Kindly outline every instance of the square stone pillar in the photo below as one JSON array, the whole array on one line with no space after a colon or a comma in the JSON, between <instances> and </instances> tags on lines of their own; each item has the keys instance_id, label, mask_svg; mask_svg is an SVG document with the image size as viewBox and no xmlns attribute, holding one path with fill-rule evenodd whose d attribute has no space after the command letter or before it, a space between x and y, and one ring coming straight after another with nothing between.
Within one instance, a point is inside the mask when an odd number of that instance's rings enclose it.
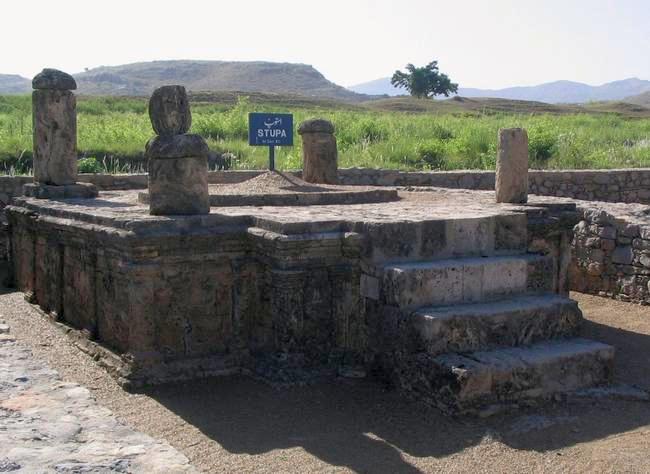
<instances>
[{"instance_id":1,"label":"square stone pillar","mask_svg":"<svg viewBox=\"0 0 650 474\"><path fill-rule=\"evenodd\" d=\"M47 185L65 185L74 184L77 179L77 143L76 120L76 99L72 91L62 90L34 90L32 94L33 128L33 154L34 176L35 181Z\"/></svg>"},{"instance_id":2,"label":"square stone pillar","mask_svg":"<svg viewBox=\"0 0 650 474\"><path fill-rule=\"evenodd\" d=\"M210 209L207 174L207 145L204 153L194 153L195 156L171 157L149 154L149 195L150 215L184 215L209 214ZM192 137L201 138L195 135L187 135Z\"/></svg>"},{"instance_id":3,"label":"square stone pillar","mask_svg":"<svg viewBox=\"0 0 650 474\"><path fill-rule=\"evenodd\" d=\"M206 142L198 135L186 133L191 125L191 114L185 87L173 85L158 88L152 95L149 102L149 113L153 128L157 135L148 142L145 153L149 161L149 192L147 197L152 215L186 215L209 214L210 208L208 185L208 165L207 161L209 149Z\"/></svg>"},{"instance_id":4,"label":"square stone pillar","mask_svg":"<svg viewBox=\"0 0 650 474\"><path fill-rule=\"evenodd\" d=\"M526 130L521 128L499 129L496 169L496 183L495 187L496 197L496 202L503 203L526 203L528 196L528 139Z\"/></svg>"},{"instance_id":5,"label":"square stone pillar","mask_svg":"<svg viewBox=\"0 0 650 474\"><path fill-rule=\"evenodd\" d=\"M77 143L76 98L72 91L77 87L74 78L65 72L52 69L45 69L32 80L33 91L32 98L33 130L33 153L34 183L25 185L24 192L28 196L46 199L69 198L92 198L97 196L97 188L89 183L77 183Z\"/></svg>"},{"instance_id":6,"label":"square stone pillar","mask_svg":"<svg viewBox=\"0 0 650 474\"><path fill-rule=\"evenodd\" d=\"M298 131L302 138L303 146L303 168L302 179L307 182L313 183L334 184L338 184L337 145L336 138L334 135L334 127L332 123L328 121L320 119L312 119L304 122L299 126Z\"/></svg>"}]
</instances>

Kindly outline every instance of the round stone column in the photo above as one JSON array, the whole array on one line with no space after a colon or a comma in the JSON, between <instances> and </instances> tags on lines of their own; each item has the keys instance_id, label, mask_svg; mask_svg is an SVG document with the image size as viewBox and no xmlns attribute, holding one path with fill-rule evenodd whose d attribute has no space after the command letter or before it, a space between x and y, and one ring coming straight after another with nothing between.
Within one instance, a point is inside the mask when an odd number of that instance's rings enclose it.
<instances>
[{"instance_id":1,"label":"round stone column","mask_svg":"<svg viewBox=\"0 0 650 474\"><path fill-rule=\"evenodd\" d=\"M77 179L77 159L76 98L71 91L76 89L77 85L73 77L64 72L53 69L45 69L33 78L32 85L34 89L32 96L33 130L33 153L34 181L46 185L70 185L75 183Z\"/></svg>"},{"instance_id":2,"label":"round stone column","mask_svg":"<svg viewBox=\"0 0 650 474\"><path fill-rule=\"evenodd\" d=\"M209 149L205 141L199 135L187 134L191 124L191 113L185 88L181 86L164 86L154 91L149 103L149 113L153 128L158 135L150 140L147 144L145 153L148 159L149 193L150 215L184 215L209 214L210 210L208 183L208 168L207 161Z\"/></svg>"},{"instance_id":3,"label":"round stone column","mask_svg":"<svg viewBox=\"0 0 650 474\"><path fill-rule=\"evenodd\" d=\"M299 126L298 131L302 138L303 148L303 170L302 179L307 182L329 184L338 184L337 144L334 133L335 129L332 123L326 120L320 119L312 119L304 122Z\"/></svg>"},{"instance_id":4,"label":"round stone column","mask_svg":"<svg viewBox=\"0 0 650 474\"><path fill-rule=\"evenodd\" d=\"M526 203L528 196L528 139L526 130L521 128L512 128L508 129L499 129L496 168L496 180L495 189L497 202L510 203Z\"/></svg>"}]
</instances>

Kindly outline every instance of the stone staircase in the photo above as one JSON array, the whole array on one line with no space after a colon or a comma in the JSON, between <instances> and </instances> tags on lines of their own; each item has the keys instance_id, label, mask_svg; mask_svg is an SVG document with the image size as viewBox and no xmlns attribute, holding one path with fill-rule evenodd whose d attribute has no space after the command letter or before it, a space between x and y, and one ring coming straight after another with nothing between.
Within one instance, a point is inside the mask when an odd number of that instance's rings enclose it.
<instances>
[{"instance_id":1,"label":"stone staircase","mask_svg":"<svg viewBox=\"0 0 650 474\"><path fill-rule=\"evenodd\" d=\"M577 337L582 315L576 302L557 293L557 263L552 256L524 253L519 242L509 253L501 244L499 250L483 245L483 256L455 254L453 258L431 258L414 261L384 263L380 271L384 313L399 320L397 336L393 337L393 370L402 389L431 402L448 412L479 412L488 407L502 406L604 383L609 380L612 369L614 350L611 346ZM495 241L494 236L482 235L484 241ZM484 229L491 226L479 223Z\"/></svg>"}]
</instances>

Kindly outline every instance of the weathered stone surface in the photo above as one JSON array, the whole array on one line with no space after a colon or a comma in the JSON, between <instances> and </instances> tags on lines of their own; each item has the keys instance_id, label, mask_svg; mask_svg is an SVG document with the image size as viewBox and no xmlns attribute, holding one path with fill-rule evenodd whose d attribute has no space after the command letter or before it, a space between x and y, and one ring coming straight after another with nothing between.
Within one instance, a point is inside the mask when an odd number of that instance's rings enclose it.
<instances>
[{"instance_id":1,"label":"weathered stone surface","mask_svg":"<svg viewBox=\"0 0 650 474\"><path fill-rule=\"evenodd\" d=\"M525 292L529 290L547 290L536 283L534 288L529 288L534 270L534 263L544 263L549 259L536 255L511 256L478 258L462 258L424 262L393 264L386 266L384 270L384 287L386 302L399 307L413 309L424 306L446 305L494 300ZM540 277L543 283L553 280L553 272L541 273Z\"/></svg>"},{"instance_id":2,"label":"weathered stone surface","mask_svg":"<svg viewBox=\"0 0 650 474\"><path fill-rule=\"evenodd\" d=\"M206 173L207 171L207 158L209 150L206 142L201 136L193 134L181 134L179 135L155 136L146 145L145 153L148 158L155 158L159 159L193 157L206 157Z\"/></svg>"},{"instance_id":3,"label":"weathered stone surface","mask_svg":"<svg viewBox=\"0 0 650 474\"><path fill-rule=\"evenodd\" d=\"M40 199L63 199L86 198L94 198L98 196L98 189L93 183L78 183L63 185L48 185L37 183L31 183L25 184L23 189L25 196L34 197Z\"/></svg>"},{"instance_id":4,"label":"weathered stone surface","mask_svg":"<svg viewBox=\"0 0 650 474\"><path fill-rule=\"evenodd\" d=\"M339 184L346 185L407 186L432 186L448 188L460 188L484 190L494 189L495 173L488 171L420 172L402 172L394 170L350 168L338 170ZM550 193L555 196L554 189L563 183L568 185L567 197L575 198L582 193L582 186L596 186L591 178L586 180L585 175L598 173L610 176L612 181L623 179L626 184L621 185L621 194L610 193L600 198L605 201L628 202L644 202L638 200L634 183L638 181L634 176L648 176L645 180L650 187L650 169L628 169L624 170L577 170L565 171L529 170L529 193L542 195L549 194L541 191L538 182L549 180L553 187ZM146 188L147 174L135 175L89 175L78 175L78 181L92 182L100 187L100 190L108 190ZM264 171L248 170L228 170L227 172L219 171L209 171L209 184L227 184L241 182L259 175ZM0 202L7 202L3 195L10 197L22 194L22 184L33 179L25 177L0 176ZM628 237L638 237L638 229L634 227L630 229L619 228L619 234ZM218 164L213 155L212 167ZM291 172L299 176L301 172Z\"/></svg>"},{"instance_id":5,"label":"weathered stone surface","mask_svg":"<svg viewBox=\"0 0 650 474\"><path fill-rule=\"evenodd\" d=\"M72 92L64 90L35 90L32 95L33 129L34 180L39 183L51 185L65 185L75 183L77 178L77 141L76 118L76 98Z\"/></svg>"},{"instance_id":6,"label":"weathered stone surface","mask_svg":"<svg viewBox=\"0 0 650 474\"><path fill-rule=\"evenodd\" d=\"M512 129L503 129L499 130L499 134L496 169L496 182L495 189L497 202L518 203L525 203L528 199L528 138L525 129L514 128Z\"/></svg>"},{"instance_id":7,"label":"weathered stone surface","mask_svg":"<svg viewBox=\"0 0 650 474\"><path fill-rule=\"evenodd\" d=\"M302 136L303 146L303 172L302 176L303 180L313 183L336 184L338 181L338 159L336 139L334 135L334 127L330 122L321 119L307 120L299 126L298 133Z\"/></svg>"},{"instance_id":8,"label":"weathered stone surface","mask_svg":"<svg viewBox=\"0 0 650 474\"><path fill-rule=\"evenodd\" d=\"M149 189L150 211L151 215L176 215L209 214L210 208L207 175L207 155L199 157L169 158L151 158L149 166Z\"/></svg>"},{"instance_id":9,"label":"weathered stone surface","mask_svg":"<svg viewBox=\"0 0 650 474\"><path fill-rule=\"evenodd\" d=\"M163 136L178 135L187 133L191 126L191 115L189 101L185 88L179 85L169 85L160 87L154 91L149 101L149 115L153 128L157 135Z\"/></svg>"},{"instance_id":10,"label":"weathered stone surface","mask_svg":"<svg viewBox=\"0 0 650 474\"><path fill-rule=\"evenodd\" d=\"M305 133L317 133L334 134L335 130L334 125L330 121L323 119L310 119L301 123L298 128L298 133L301 135Z\"/></svg>"},{"instance_id":11,"label":"weathered stone surface","mask_svg":"<svg viewBox=\"0 0 650 474\"><path fill-rule=\"evenodd\" d=\"M600 227L596 230L596 234L600 237L607 239L615 239L617 235L617 232L615 227L610 226L606 226L604 227Z\"/></svg>"},{"instance_id":12,"label":"weathered stone surface","mask_svg":"<svg viewBox=\"0 0 650 474\"><path fill-rule=\"evenodd\" d=\"M224 187L219 185L209 185L210 203L211 207L256 206L304 206L327 205L347 205L394 201L399 199L396 191L387 189L371 189L356 187L342 188L337 190L331 189L312 189L304 192L297 186L290 192L257 192L252 188L250 192L245 192L229 194L224 192ZM147 191L138 195L139 201L145 204L149 204L149 197Z\"/></svg>"},{"instance_id":13,"label":"weathered stone surface","mask_svg":"<svg viewBox=\"0 0 650 474\"><path fill-rule=\"evenodd\" d=\"M614 251L612 255L612 260L614 263L627 264L631 264L634 258L633 250L631 246L624 246L622 247L617 247Z\"/></svg>"},{"instance_id":14,"label":"weathered stone surface","mask_svg":"<svg viewBox=\"0 0 650 474\"><path fill-rule=\"evenodd\" d=\"M539 296L521 295L500 301L425 308L418 309L411 317L412 324L419 340L429 354L436 355L447 352L466 352L491 349L500 346L519 346L554 338L571 336L575 335L582 317L576 302L558 295L548 294Z\"/></svg>"},{"instance_id":15,"label":"weathered stone surface","mask_svg":"<svg viewBox=\"0 0 650 474\"><path fill-rule=\"evenodd\" d=\"M499 349L471 353L466 355L456 354L444 354L433 359L433 364L439 366L439 380L432 383L447 384L441 394L453 395L446 400L442 397L438 399L442 406L453 411L470 411L474 408L491 403L500 403L546 396L556 393L584 388L608 382L611 378L613 371L614 348L608 345L583 339L570 339L536 343L531 346Z\"/></svg>"},{"instance_id":16,"label":"weathered stone surface","mask_svg":"<svg viewBox=\"0 0 650 474\"><path fill-rule=\"evenodd\" d=\"M135 201L135 192L117 192L90 203L41 201L19 197L9 211L18 287L32 292L34 301L44 309L59 313L63 322L74 327L75 340L110 369L124 383L158 382L248 369L283 380L294 380L287 371L303 372L312 364L339 367L369 367L375 357L393 358L383 340L403 351L411 348L390 331L409 326L389 296L382 269L409 265L386 262L446 257L444 262L425 263L426 270L400 280L414 288L411 294L425 302L431 288L437 301L447 301L445 293L459 292L462 301L481 302L504 299L540 289L548 293L545 283L554 282L563 265L556 263L558 233L571 224L559 219L575 209L570 205L522 210L522 206L494 206L492 195L462 192L425 195L403 192L399 201L378 204L306 207L227 207L206 216L154 217ZM525 234L549 255L529 255L519 233ZM547 217L550 224L531 227L528 215ZM293 367L272 367L268 360L294 361ZM188 159L152 159L154 165ZM461 279L453 279L453 267L462 266ZM513 340L527 341L524 329ZM536 319L530 331L543 330ZM96 337L99 343L87 342L87 336ZM61 232L63 221L70 232ZM503 334L494 326L492 335ZM362 250L368 240L370 251Z\"/></svg>"},{"instance_id":17,"label":"weathered stone surface","mask_svg":"<svg viewBox=\"0 0 650 474\"><path fill-rule=\"evenodd\" d=\"M45 68L33 78L32 83L33 89L42 90L77 90L77 85L75 79L70 75L60 70Z\"/></svg>"},{"instance_id":18,"label":"weathered stone surface","mask_svg":"<svg viewBox=\"0 0 650 474\"><path fill-rule=\"evenodd\" d=\"M31 352L6 334L0 340L0 417L3 421L0 431L0 472L68 472L72 473L145 472L155 473L184 472L196 472L186 457L166 443L155 440L120 423L110 411L96 403L92 395L87 389L76 384L63 382L58 374L41 361L35 359Z\"/></svg>"}]
</instances>

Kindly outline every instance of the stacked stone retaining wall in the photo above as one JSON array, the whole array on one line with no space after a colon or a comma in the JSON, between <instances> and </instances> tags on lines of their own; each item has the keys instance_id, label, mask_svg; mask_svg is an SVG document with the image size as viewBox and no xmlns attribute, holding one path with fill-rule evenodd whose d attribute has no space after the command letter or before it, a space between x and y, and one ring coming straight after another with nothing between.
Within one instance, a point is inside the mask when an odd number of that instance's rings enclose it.
<instances>
[{"instance_id":1,"label":"stacked stone retaining wall","mask_svg":"<svg viewBox=\"0 0 650 474\"><path fill-rule=\"evenodd\" d=\"M529 193L540 195L566 197L583 200L592 200L612 202L629 202L650 203L650 169L640 168L636 169L590 170L529 170ZM431 186L451 188L486 190L495 189L495 173L491 171L406 172L395 170L371 169L351 169L339 169L339 180L341 184L352 185Z\"/></svg>"},{"instance_id":2,"label":"stacked stone retaining wall","mask_svg":"<svg viewBox=\"0 0 650 474\"><path fill-rule=\"evenodd\" d=\"M532 194L563 197L592 201L650 203L650 168L616 170L573 170L563 171L529 170L529 192ZM411 186L431 186L448 188L486 190L494 189L496 174L492 171L434 171L410 172L381 169L350 168L338 170L339 183L346 185ZM147 174L116 175L94 174L81 174L78 181L93 183L101 190L136 189L145 189L147 185ZM26 176L1 176L0 181L0 207L6 205L11 197L22 194L22 186L34 179ZM238 183L259 175L264 170L238 170L234 171L209 171L208 178L210 184ZM300 171L291 172L299 175Z\"/></svg>"},{"instance_id":3,"label":"stacked stone retaining wall","mask_svg":"<svg viewBox=\"0 0 650 474\"><path fill-rule=\"evenodd\" d=\"M650 207L638 204L620 204L577 201L581 221L574 227L573 255L570 273L571 288L576 291L612 297L622 300L650 304Z\"/></svg>"}]
</instances>

